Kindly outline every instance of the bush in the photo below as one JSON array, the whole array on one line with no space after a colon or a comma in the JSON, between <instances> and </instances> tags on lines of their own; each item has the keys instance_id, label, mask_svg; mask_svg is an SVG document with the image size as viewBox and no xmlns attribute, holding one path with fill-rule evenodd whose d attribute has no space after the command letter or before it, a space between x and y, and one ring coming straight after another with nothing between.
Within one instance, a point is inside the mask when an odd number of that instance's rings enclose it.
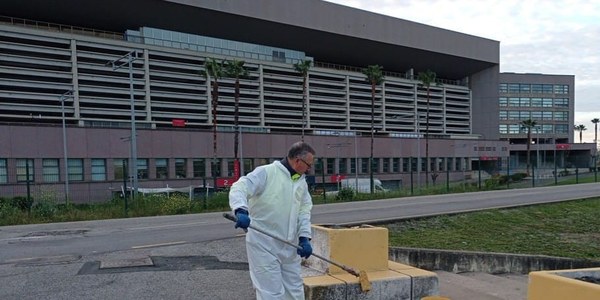
<instances>
[{"instance_id":1,"label":"bush","mask_svg":"<svg viewBox=\"0 0 600 300\"><path fill-rule=\"evenodd\" d=\"M515 173L510 176L510 180L514 182L519 181L520 181L524 178L528 176L527 175L526 173Z\"/></svg>"},{"instance_id":2,"label":"bush","mask_svg":"<svg viewBox=\"0 0 600 300\"><path fill-rule=\"evenodd\" d=\"M351 188L341 188L338 192L336 196L336 200L341 201L349 201L353 200L355 194L353 189Z\"/></svg>"},{"instance_id":3,"label":"bush","mask_svg":"<svg viewBox=\"0 0 600 300\"><path fill-rule=\"evenodd\" d=\"M17 196L12 198L12 206L18 208L23 211L26 211L30 209L33 203L33 199L30 198L28 201L27 197L21 196Z\"/></svg>"},{"instance_id":4,"label":"bush","mask_svg":"<svg viewBox=\"0 0 600 300\"><path fill-rule=\"evenodd\" d=\"M187 197L179 195L175 195L167 198L161 203L161 212L164 214L170 214L168 215L177 214L182 214L190 212L191 206L191 201Z\"/></svg>"},{"instance_id":5,"label":"bush","mask_svg":"<svg viewBox=\"0 0 600 300\"><path fill-rule=\"evenodd\" d=\"M32 209L32 213L36 216L44 219L48 219L50 220L55 216L58 211L57 205L51 201L39 201L34 205Z\"/></svg>"}]
</instances>

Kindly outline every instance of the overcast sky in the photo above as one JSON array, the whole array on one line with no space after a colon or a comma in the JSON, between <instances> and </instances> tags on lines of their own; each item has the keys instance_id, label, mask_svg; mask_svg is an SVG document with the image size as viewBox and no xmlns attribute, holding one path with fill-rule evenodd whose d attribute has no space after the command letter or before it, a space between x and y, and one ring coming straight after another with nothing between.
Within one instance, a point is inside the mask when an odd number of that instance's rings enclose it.
<instances>
[{"instance_id":1,"label":"overcast sky","mask_svg":"<svg viewBox=\"0 0 600 300\"><path fill-rule=\"evenodd\" d=\"M575 75L575 124L582 124L587 127L583 138L583 142L594 142L594 125L591 120L600 116L600 1L596 0L437 0L327 0L327 1L463 33L500 41L500 72L506 72ZM579 133L575 131L575 142L579 143Z\"/></svg>"}]
</instances>

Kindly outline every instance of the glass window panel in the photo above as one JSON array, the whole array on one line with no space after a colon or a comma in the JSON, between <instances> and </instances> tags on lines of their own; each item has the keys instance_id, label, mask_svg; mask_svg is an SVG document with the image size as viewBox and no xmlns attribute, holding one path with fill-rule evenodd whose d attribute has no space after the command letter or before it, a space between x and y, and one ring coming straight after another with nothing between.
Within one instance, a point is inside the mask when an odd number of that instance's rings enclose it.
<instances>
[{"instance_id":1,"label":"glass window panel","mask_svg":"<svg viewBox=\"0 0 600 300\"><path fill-rule=\"evenodd\" d=\"M519 93L520 89L520 85L518 84L508 84L508 92L511 93Z\"/></svg>"},{"instance_id":2,"label":"glass window panel","mask_svg":"<svg viewBox=\"0 0 600 300\"><path fill-rule=\"evenodd\" d=\"M500 83L499 86L499 92L502 93L507 93L508 91L508 85L505 83Z\"/></svg>"},{"instance_id":3,"label":"glass window panel","mask_svg":"<svg viewBox=\"0 0 600 300\"><path fill-rule=\"evenodd\" d=\"M506 111L500 111L499 114L499 119L502 120L507 120L508 118L508 112Z\"/></svg>"},{"instance_id":4,"label":"glass window panel","mask_svg":"<svg viewBox=\"0 0 600 300\"><path fill-rule=\"evenodd\" d=\"M124 167L127 163L127 159L114 159L113 161L113 165L114 179L116 180L120 180L124 179L124 175L127 170L124 169Z\"/></svg>"},{"instance_id":5,"label":"glass window panel","mask_svg":"<svg viewBox=\"0 0 600 300\"><path fill-rule=\"evenodd\" d=\"M508 132L508 125L506 124L500 124L499 127L499 132L502 134L507 134Z\"/></svg>"},{"instance_id":6,"label":"glass window panel","mask_svg":"<svg viewBox=\"0 0 600 300\"><path fill-rule=\"evenodd\" d=\"M530 105L530 98L526 97L522 98L520 98L520 106L523 107L529 107Z\"/></svg>"},{"instance_id":7,"label":"glass window panel","mask_svg":"<svg viewBox=\"0 0 600 300\"><path fill-rule=\"evenodd\" d=\"M17 159L16 162L16 166L17 182L27 182L25 181L33 182L35 177L34 174L34 163L33 159ZM28 174L29 176L26 175Z\"/></svg>"},{"instance_id":8,"label":"glass window panel","mask_svg":"<svg viewBox=\"0 0 600 300\"><path fill-rule=\"evenodd\" d=\"M57 159L43 159L42 161L42 165L43 169L42 172L43 178L43 182L59 182L60 180L60 173L59 160Z\"/></svg>"},{"instance_id":9,"label":"glass window panel","mask_svg":"<svg viewBox=\"0 0 600 300\"><path fill-rule=\"evenodd\" d=\"M530 93L530 84L520 84L520 93Z\"/></svg>"},{"instance_id":10,"label":"glass window panel","mask_svg":"<svg viewBox=\"0 0 600 300\"><path fill-rule=\"evenodd\" d=\"M509 111L508 118L510 120L519 120L520 118L520 112L518 111Z\"/></svg>"},{"instance_id":11,"label":"glass window panel","mask_svg":"<svg viewBox=\"0 0 600 300\"><path fill-rule=\"evenodd\" d=\"M8 181L7 162L7 160L5 159L0 159L0 183L7 183Z\"/></svg>"},{"instance_id":12,"label":"glass window panel","mask_svg":"<svg viewBox=\"0 0 600 300\"><path fill-rule=\"evenodd\" d=\"M201 158L199 159L193 159L192 164L193 162L193 177L196 178L201 178L206 177L206 164L205 159Z\"/></svg>"},{"instance_id":13,"label":"glass window panel","mask_svg":"<svg viewBox=\"0 0 600 300\"><path fill-rule=\"evenodd\" d=\"M552 107L553 103L553 99L551 98L543 98L542 103L544 104L541 106L546 107Z\"/></svg>"},{"instance_id":14,"label":"glass window panel","mask_svg":"<svg viewBox=\"0 0 600 300\"><path fill-rule=\"evenodd\" d=\"M347 163L348 159L346 158L340 158L339 163L339 174L346 174L347 172Z\"/></svg>"},{"instance_id":15,"label":"glass window panel","mask_svg":"<svg viewBox=\"0 0 600 300\"><path fill-rule=\"evenodd\" d=\"M520 112L519 116L520 120L526 120L531 118L531 115L529 111L520 111Z\"/></svg>"},{"instance_id":16,"label":"glass window panel","mask_svg":"<svg viewBox=\"0 0 600 300\"><path fill-rule=\"evenodd\" d=\"M182 158L176 158L175 161L175 172L176 178L180 179L181 178L186 178L187 176L187 172L186 159Z\"/></svg>"},{"instance_id":17,"label":"glass window panel","mask_svg":"<svg viewBox=\"0 0 600 300\"><path fill-rule=\"evenodd\" d=\"M368 170L368 166L370 159L368 158L361 158L361 162L360 160L361 166L361 173L365 174L369 172Z\"/></svg>"},{"instance_id":18,"label":"glass window panel","mask_svg":"<svg viewBox=\"0 0 600 300\"><path fill-rule=\"evenodd\" d=\"M253 171L254 167L254 163L253 159L247 158L248 159L243 159L244 173L243 175L246 175L252 171Z\"/></svg>"},{"instance_id":19,"label":"glass window panel","mask_svg":"<svg viewBox=\"0 0 600 300\"><path fill-rule=\"evenodd\" d=\"M531 98L531 106L534 107L541 107L542 105L542 98Z\"/></svg>"},{"instance_id":20,"label":"glass window panel","mask_svg":"<svg viewBox=\"0 0 600 300\"><path fill-rule=\"evenodd\" d=\"M351 159L350 162L350 173L355 174L356 172L356 159Z\"/></svg>"},{"instance_id":21,"label":"glass window panel","mask_svg":"<svg viewBox=\"0 0 600 300\"><path fill-rule=\"evenodd\" d=\"M509 106L514 107L518 107L520 104L520 98L509 98Z\"/></svg>"},{"instance_id":22,"label":"glass window panel","mask_svg":"<svg viewBox=\"0 0 600 300\"><path fill-rule=\"evenodd\" d=\"M531 87L531 93L542 93L543 89L542 90L542 85L540 84L532 84Z\"/></svg>"},{"instance_id":23,"label":"glass window panel","mask_svg":"<svg viewBox=\"0 0 600 300\"><path fill-rule=\"evenodd\" d=\"M508 98L504 97L500 97L499 100L499 105L500 107L504 107L508 106Z\"/></svg>"},{"instance_id":24,"label":"glass window panel","mask_svg":"<svg viewBox=\"0 0 600 300\"><path fill-rule=\"evenodd\" d=\"M546 94L552 94L553 92L553 85L551 84L543 84L542 89L543 87L543 93Z\"/></svg>"},{"instance_id":25,"label":"glass window panel","mask_svg":"<svg viewBox=\"0 0 600 300\"><path fill-rule=\"evenodd\" d=\"M334 167L335 165L335 159L333 158L326 158L326 170L325 174L334 174L336 171Z\"/></svg>"},{"instance_id":26,"label":"glass window panel","mask_svg":"<svg viewBox=\"0 0 600 300\"><path fill-rule=\"evenodd\" d=\"M68 177L70 181L83 181L84 177L83 173L84 175L83 159L68 159Z\"/></svg>"},{"instance_id":27,"label":"glass window panel","mask_svg":"<svg viewBox=\"0 0 600 300\"><path fill-rule=\"evenodd\" d=\"M148 159L137 159L137 169L138 179L147 179L149 178L148 163Z\"/></svg>"},{"instance_id":28,"label":"glass window panel","mask_svg":"<svg viewBox=\"0 0 600 300\"><path fill-rule=\"evenodd\" d=\"M400 158L393 158L392 163L392 171L393 173L397 173L400 172Z\"/></svg>"},{"instance_id":29,"label":"glass window panel","mask_svg":"<svg viewBox=\"0 0 600 300\"><path fill-rule=\"evenodd\" d=\"M91 159L91 180L94 181L105 181L106 179L106 160L104 159Z\"/></svg>"},{"instance_id":30,"label":"glass window panel","mask_svg":"<svg viewBox=\"0 0 600 300\"><path fill-rule=\"evenodd\" d=\"M159 179L167 179L168 177L168 159L164 158L158 158L155 160L156 178Z\"/></svg>"}]
</instances>

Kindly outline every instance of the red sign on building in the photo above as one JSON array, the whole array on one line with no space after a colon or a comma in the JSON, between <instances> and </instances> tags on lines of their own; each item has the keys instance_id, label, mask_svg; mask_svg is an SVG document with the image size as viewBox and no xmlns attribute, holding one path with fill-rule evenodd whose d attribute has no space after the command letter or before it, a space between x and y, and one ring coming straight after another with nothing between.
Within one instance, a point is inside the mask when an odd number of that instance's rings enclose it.
<instances>
[{"instance_id":1,"label":"red sign on building","mask_svg":"<svg viewBox=\"0 0 600 300\"><path fill-rule=\"evenodd\" d=\"M217 187L218 188L224 188L231 187L232 184L236 182L238 178L232 177L230 178L217 178L217 183L216 181Z\"/></svg>"},{"instance_id":2,"label":"red sign on building","mask_svg":"<svg viewBox=\"0 0 600 300\"><path fill-rule=\"evenodd\" d=\"M569 150L570 148L570 144L556 144L556 149L559 150Z\"/></svg>"},{"instance_id":3,"label":"red sign on building","mask_svg":"<svg viewBox=\"0 0 600 300\"><path fill-rule=\"evenodd\" d=\"M330 177L330 181L333 183L337 183L341 182L341 180L346 178L346 175L336 174L335 174Z\"/></svg>"},{"instance_id":4,"label":"red sign on building","mask_svg":"<svg viewBox=\"0 0 600 300\"><path fill-rule=\"evenodd\" d=\"M172 119L172 126L175 127L185 127L186 125L186 121L182 119Z\"/></svg>"}]
</instances>

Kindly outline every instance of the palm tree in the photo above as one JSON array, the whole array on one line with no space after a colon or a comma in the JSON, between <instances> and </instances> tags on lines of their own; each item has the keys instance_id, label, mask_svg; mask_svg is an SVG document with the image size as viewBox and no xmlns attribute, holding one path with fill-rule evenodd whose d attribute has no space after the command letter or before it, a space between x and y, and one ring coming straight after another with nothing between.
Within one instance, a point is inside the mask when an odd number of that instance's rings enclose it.
<instances>
[{"instance_id":1,"label":"palm tree","mask_svg":"<svg viewBox=\"0 0 600 300\"><path fill-rule=\"evenodd\" d=\"M366 77L367 81L371 84L371 130L370 153L369 165L370 179L370 189L371 193L374 193L373 163L373 156L374 134L374 107L376 87L384 82L384 77L382 67L378 65L369 65L367 68L362 70L362 72Z\"/></svg>"},{"instance_id":2,"label":"palm tree","mask_svg":"<svg viewBox=\"0 0 600 300\"><path fill-rule=\"evenodd\" d=\"M595 134L594 143L596 143L596 145L598 141L597 138L598 128L598 124L600 121L600 119L599 118L595 118L590 121L594 124L595 128Z\"/></svg>"},{"instance_id":3,"label":"palm tree","mask_svg":"<svg viewBox=\"0 0 600 300\"><path fill-rule=\"evenodd\" d=\"M235 131L234 136L234 168L235 174L236 179L239 178L240 163L238 159L239 145L239 103L240 89L239 78L248 76L248 71L244 67L245 61L234 60L226 62L224 67L225 69L225 76L235 78L235 92L234 97L235 97L234 120Z\"/></svg>"},{"instance_id":4,"label":"palm tree","mask_svg":"<svg viewBox=\"0 0 600 300\"><path fill-rule=\"evenodd\" d=\"M575 131L579 131L580 144L581 142L582 144L582 135L583 131L587 130L586 126L582 124L580 125L575 125L574 129Z\"/></svg>"},{"instance_id":5,"label":"palm tree","mask_svg":"<svg viewBox=\"0 0 600 300\"><path fill-rule=\"evenodd\" d=\"M530 164L531 158L530 160L532 138L531 137L531 131L537 124L537 122L531 119L526 119L528 120L524 120L519 124L521 125L521 129L523 129L527 130L527 167L526 172L529 177L530 171Z\"/></svg>"},{"instance_id":6,"label":"palm tree","mask_svg":"<svg viewBox=\"0 0 600 300\"><path fill-rule=\"evenodd\" d=\"M295 64L294 65L295 70L300 73L303 77L303 90L302 113L302 135L301 140L304 141L304 133L306 121L306 99L307 85L308 73L311 66L312 61L308 60L304 60L300 62Z\"/></svg>"},{"instance_id":7,"label":"palm tree","mask_svg":"<svg viewBox=\"0 0 600 300\"><path fill-rule=\"evenodd\" d=\"M429 178L428 172L430 163L429 162L429 123L430 101L430 88L433 83L436 83L436 73L430 70L425 71L427 72L420 72L418 75L418 80L421 81L421 86L426 87L427 99L426 122L426 131L425 135L426 145L426 149L425 153L426 157L425 176L426 182L426 187L428 187Z\"/></svg>"},{"instance_id":8,"label":"palm tree","mask_svg":"<svg viewBox=\"0 0 600 300\"><path fill-rule=\"evenodd\" d=\"M204 62L204 70L199 71L202 75L208 79L212 79L212 94L211 92L212 99L211 106L212 104L213 126L213 160L211 165L211 169L213 176L215 190L217 186L216 160L217 162L217 116L218 94L218 80L222 77L224 73L223 62L217 62L214 58L210 58Z\"/></svg>"}]
</instances>

